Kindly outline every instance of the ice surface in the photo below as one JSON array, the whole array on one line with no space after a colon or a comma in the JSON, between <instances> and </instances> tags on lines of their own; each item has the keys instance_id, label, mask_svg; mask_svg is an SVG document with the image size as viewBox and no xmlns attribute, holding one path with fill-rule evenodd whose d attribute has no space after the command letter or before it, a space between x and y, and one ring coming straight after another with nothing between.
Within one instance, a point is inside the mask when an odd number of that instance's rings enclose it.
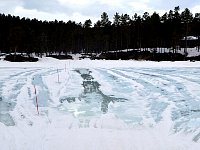
<instances>
[{"instance_id":1,"label":"ice surface","mask_svg":"<svg viewBox=\"0 0 200 150\"><path fill-rule=\"evenodd\" d=\"M11 126L15 125L15 124L11 116L9 116L11 115L7 113L5 114L0 114L0 122L1 122L7 126Z\"/></svg>"},{"instance_id":2,"label":"ice surface","mask_svg":"<svg viewBox=\"0 0 200 150\"><path fill-rule=\"evenodd\" d=\"M39 107L43 107L48 106L48 101L50 100L48 90L46 86L45 86L43 82L42 77L39 73L39 76L37 73L33 78L32 84L33 84L34 87L35 85L36 95L37 96L39 100L38 103ZM33 102L34 101L35 106L36 106L36 102L34 98Z\"/></svg>"},{"instance_id":3,"label":"ice surface","mask_svg":"<svg viewBox=\"0 0 200 150\"><path fill-rule=\"evenodd\" d=\"M0 141L1 149L8 150L36 150L40 149L49 150L57 149L82 150L104 150L123 149L130 150L134 149L139 150L158 150L162 149L167 150L176 149L195 150L199 148L200 144L200 74L200 63L196 62L148 62L126 61L92 61L88 60L78 61L61 61L45 58L36 63L19 63L21 64L0 62L0 100ZM39 116L36 110L35 99L36 95L38 98L39 108Z\"/></svg>"}]
</instances>

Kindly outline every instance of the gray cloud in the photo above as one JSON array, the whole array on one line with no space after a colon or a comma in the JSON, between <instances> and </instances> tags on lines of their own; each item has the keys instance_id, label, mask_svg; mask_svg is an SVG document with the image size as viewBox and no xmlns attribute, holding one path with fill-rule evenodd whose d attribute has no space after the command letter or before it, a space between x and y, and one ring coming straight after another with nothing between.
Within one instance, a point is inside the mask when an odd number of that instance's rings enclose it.
<instances>
[{"instance_id":1,"label":"gray cloud","mask_svg":"<svg viewBox=\"0 0 200 150\"><path fill-rule=\"evenodd\" d=\"M175 8L173 7L179 6L181 10L182 9L183 9L187 8L192 9L194 6L199 4L200 6L200 0L193 0L191 3L191 0L167 0L169 1L163 0L157 0L157 3L156 1L152 3L149 3L149 6L155 9L155 10L160 9L167 10L165 11L172 10Z\"/></svg>"},{"instance_id":2,"label":"gray cloud","mask_svg":"<svg viewBox=\"0 0 200 150\"><path fill-rule=\"evenodd\" d=\"M37 19L44 19L46 16L46 20L52 20L58 18L58 19L67 20L71 19L77 21L77 22L82 21L86 18L91 18L95 20L100 19L100 16L104 11L108 13L111 21L113 16L116 12L123 13L128 13L131 17L135 12L141 14L147 11L148 12L152 13L153 11L162 12L166 11L167 13L171 9L173 10L175 6L180 6L181 9L187 8L192 9L198 10L200 6L200 0L193 0L191 3L191 0L171 0L167 1L161 0L92 0L94 1L88 0L32 0L0 0L0 7L1 13L10 13L13 15L18 15L28 17L40 17Z\"/></svg>"},{"instance_id":3,"label":"gray cloud","mask_svg":"<svg viewBox=\"0 0 200 150\"><path fill-rule=\"evenodd\" d=\"M61 7L60 7L58 2L55 0L23 0L23 7L26 9L37 9L39 11L52 12L52 13L56 11L56 10L60 10L57 8L63 8Z\"/></svg>"},{"instance_id":4,"label":"gray cloud","mask_svg":"<svg viewBox=\"0 0 200 150\"><path fill-rule=\"evenodd\" d=\"M0 13L12 13L14 9L17 5L22 5L22 1L20 0L0 0Z\"/></svg>"}]
</instances>

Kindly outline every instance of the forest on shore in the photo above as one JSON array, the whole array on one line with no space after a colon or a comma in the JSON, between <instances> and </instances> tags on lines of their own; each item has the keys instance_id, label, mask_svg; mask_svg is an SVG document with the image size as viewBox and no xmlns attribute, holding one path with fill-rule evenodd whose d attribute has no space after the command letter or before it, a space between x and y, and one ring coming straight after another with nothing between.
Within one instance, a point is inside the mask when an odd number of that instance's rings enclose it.
<instances>
[{"instance_id":1,"label":"forest on shore","mask_svg":"<svg viewBox=\"0 0 200 150\"><path fill-rule=\"evenodd\" d=\"M185 54L187 54L187 48L191 46L196 46L198 51L200 44L200 13L192 14L188 7L181 12L179 6L178 6L161 16L155 12L151 15L146 11L142 16L136 13L131 16L127 14L121 14L117 13L110 19L107 13L103 12L99 20L94 23L89 19L83 23L79 23L69 20L68 22L58 21L43 21L35 19L23 18L16 16L0 14L0 53L25 53L29 55L33 53L39 56L45 54L50 55L54 53L60 54L77 53L106 53L110 51L115 51L127 49L134 49L139 51L146 48L172 48L174 53L176 53L180 47L185 48ZM190 46L187 36L193 36L198 39Z\"/></svg>"}]
</instances>

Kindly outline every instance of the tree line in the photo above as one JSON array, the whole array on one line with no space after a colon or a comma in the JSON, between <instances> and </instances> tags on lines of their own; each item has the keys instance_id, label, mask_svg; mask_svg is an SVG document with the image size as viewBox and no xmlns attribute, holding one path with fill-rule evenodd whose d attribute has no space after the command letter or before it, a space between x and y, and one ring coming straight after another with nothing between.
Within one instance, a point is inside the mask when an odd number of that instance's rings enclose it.
<instances>
[{"instance_id":1,"label":"tree line","mask_svg":"<svg viewBox=\"0 0 200 150\"><path fill-rule=\"evenodd\" d=\"M41 21L36 19L22 18L16 16L0 14L0 52L7 53L11 53L15 52L31 54L31 53L35 53L39 55L45 54L57 53L59 54L64 53L66 54L70 52L75 53L96 53L121 50L126 49L157 48L172 48L176 51L178 46L181 46L184 37L191 35L197 37L200 41L200 13L192 14L188 8L181 12L179 6L178 6L161 16L155 12L151 15L146 11L142 16L136 13L131 16L127 14L121 14L117 13L113 16L113 20L109 18L108 14L105 12L102 13L100 20L93 24L90 19L86 20L83 24L69 20L68 22L58 21ZM187 48L187 37L186 40L182 46Z\"/></svg>"}]
</instances>

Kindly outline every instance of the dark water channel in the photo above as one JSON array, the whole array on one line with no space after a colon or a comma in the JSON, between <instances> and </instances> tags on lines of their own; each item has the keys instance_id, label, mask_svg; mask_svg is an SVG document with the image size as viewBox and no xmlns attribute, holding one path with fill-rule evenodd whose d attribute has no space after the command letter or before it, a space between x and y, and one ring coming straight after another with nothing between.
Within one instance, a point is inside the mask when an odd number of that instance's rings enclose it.
<instances>
[{"instance_id":1,"label":"dark water channel","mask_svg":"<svg viewBox=\"0 0 200 150\"><path fill-rule=\"evenodd\" d=\"M80 74L83 80L83 81L82 85L84 89L83 91L78 98L74 97L69 97L63 98L59 101L62 103L65 101L67 101L70 103L77 101L75 100L85 101L85 103L89 104L93 102L91 101L97 101L100 103L101 103L100 108L103 113L107 113L108 109L108 106L110 102L123 102L127 100L128 99L121 98L117 98L112 95L106 95L101 91L100 87L101 85L92 77L91 73L92 73L90 70L86 69L76 69L75 71Z\"/></svg>"}]
</instances>

